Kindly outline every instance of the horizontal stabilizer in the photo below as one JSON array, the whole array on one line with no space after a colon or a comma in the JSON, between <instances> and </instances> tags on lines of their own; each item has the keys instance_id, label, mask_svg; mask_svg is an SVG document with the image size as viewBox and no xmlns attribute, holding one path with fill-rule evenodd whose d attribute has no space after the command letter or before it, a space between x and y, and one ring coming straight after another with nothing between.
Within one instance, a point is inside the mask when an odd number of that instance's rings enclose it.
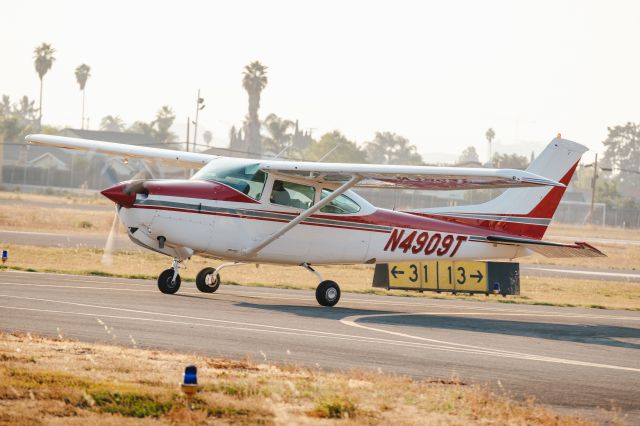
<instances>
[{"instance_id":1,"label":"horizontal stabilizer","mask_svg":"<svg viewBox=\"0 0 640 426\"><path fill-rule=\"evenodd\" d=\"M511 237L495 236L488 236L485 240L499 244L518 245L531 250L546 257L558 258L577 257L606 257L605 254L596 248L585 242L576 242L573 244L565 244L531 239Z\"/></svg>"}]
</instances>

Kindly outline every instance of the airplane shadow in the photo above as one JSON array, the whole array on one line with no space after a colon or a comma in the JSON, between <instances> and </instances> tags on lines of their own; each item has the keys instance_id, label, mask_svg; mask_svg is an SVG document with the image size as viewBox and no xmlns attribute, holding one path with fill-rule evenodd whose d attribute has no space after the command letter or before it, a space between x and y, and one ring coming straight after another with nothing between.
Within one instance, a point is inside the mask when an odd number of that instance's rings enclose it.
<instances>
[{"instance_id":1,"label":"airplane shadow","mask_svg":"<svg viewBox=\"0 0 640 426\"><path fill-rule=\"evenodd\" d=\"M526 337L617 347L632 349L640 349L640 344L622 341L616 339L640 339L640 329L627 327L592 324L561 324L562 318L549 318L557 322L522 321L506 319L498 319L450 315L413 315L400 312L332 307L258 304L242 302L236 306L247 308L273 311L305 317L339 320L346 317L356 315L398 314L393 316L383 316L359 319L358 324L373 326L397 326L430 329L452 330Z\"/></svg>"}]
</instances>

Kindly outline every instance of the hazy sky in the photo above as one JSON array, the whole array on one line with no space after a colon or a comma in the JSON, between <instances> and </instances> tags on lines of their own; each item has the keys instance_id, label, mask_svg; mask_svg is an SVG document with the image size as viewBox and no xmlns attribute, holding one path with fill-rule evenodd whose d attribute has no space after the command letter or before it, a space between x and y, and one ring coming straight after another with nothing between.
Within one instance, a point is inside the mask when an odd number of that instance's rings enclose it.
<instances>
[{"instance_id":1,"label":"hazy sky","mask_svg":"<svg viewBox=\"0 0 640 426\"><path fill-rule=\"evenodd\" d=\"M33 48L41 42L52 43L57 52L53 68L45 77L43 121L61 126L80 127L81 97L73 72L81 62L90 65L92 75L87 84L87 112L93 129L106 114L120 115L128 124L136 120L150 121L160 105L171 105L178 116L175 131L183 135L188 115L193 118L196 92L200 88L207 105L201 116L201 129L212 131L217 145L225 144L230 125L242 123L247 107L247 96L241 86L242 68L255 59L268 66L269 83L262 96L261 118L272 112L299 121L302 128L312 128L315 135L337 128L359 143L371 139L376 131L392 131L407 137L429 161L434 153L446 153L455 158L464 147L474 144L481 155L486 155L485 130L494 127L498 144L522 144L524 151L538 148L558 133L600 151L608 126L640 119L640 1L397 1L175 1L6 1L0 4L0 94L38 98L38 79L33 66Z\"/></svg>"}]
</instances>

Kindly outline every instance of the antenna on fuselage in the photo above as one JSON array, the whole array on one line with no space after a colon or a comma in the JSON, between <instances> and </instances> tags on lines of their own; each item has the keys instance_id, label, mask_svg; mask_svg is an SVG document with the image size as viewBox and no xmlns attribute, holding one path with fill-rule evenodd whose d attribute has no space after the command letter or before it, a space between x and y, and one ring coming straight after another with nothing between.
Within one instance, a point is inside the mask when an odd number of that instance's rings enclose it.
<instances>
[{"instance_id":1,"label":"antenna on fuselage","mask_svg":"<svg viewBox=\"0 0 640 426\"><path fill-rule=\"evenodd\" d=\"M339 145L335 145L332 149L325 154L319 159L315 162L321 162L338 148Z\"/></svg>"},{"instance_id":2,"label":"antenna on fuselage","mask_svg":"<svg viewBox=\"0 0 640 426\"><path fill-rule=\"evenodd\" d=\"M279 156L284 153L289 147L287 146L285 147L277 154L271 159L275 160L279 158L277 157L281 157Z\"/></svg>"}]
</instances>

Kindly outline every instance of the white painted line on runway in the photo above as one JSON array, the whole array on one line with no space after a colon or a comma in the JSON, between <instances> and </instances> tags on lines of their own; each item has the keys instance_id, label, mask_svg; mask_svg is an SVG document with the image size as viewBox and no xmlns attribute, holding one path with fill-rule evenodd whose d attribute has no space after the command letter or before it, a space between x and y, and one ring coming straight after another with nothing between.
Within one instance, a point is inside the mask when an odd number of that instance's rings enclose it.
<instances>
[{"instance_id":1,"label":"white painted line on runway","mask_svg":"<svg viewBox=\"0 0 640 426\"><path fill-rule=\"evenodd\" d=\"M613 369L640 372L638 368L615 366L611 365L572 360L553 357L542 356L517 352L495 350L478 346L462 344L427 338L399 332L362 325L357 323L358 320L380 317L407 316L414 315L429 315L432 313L424 313L406 314L384 314L362 315L350 316L339 321L342 323L357 328L373 331L416 340L447 345L456 345L463 348L468 348L472 350L482 350L495 351L500 352L496 356L531 360L580 366Z\"/></svg>"},{"instance_id":2,"label":"white painted line on runway","mask_svg":"<svg viewBox=\"0 0 640 426\"><path fill-rule=\"evenodd\" d=\"M420 307L420 308L431 307L441 309L458 308L484 312L477 315L494 315L503 316L507 315L541 317L575 318L588 319L621 320L640 321L640 317L589 314L567 313L556 313L542 312L514 308L482 306L448 306L436 303L410 303L385 301L363 300L344 298L342 303L363 304L373 304ZM8 282L0 282L0 285L7 285L33 287L62 288L124 292L136 292L159 293L155 290L145 289L133 289L87 286L82 286L47 284L39 284ZM290 296L277 293L243 291L226 291L217 292L215 296L233 296L250 297L259 299L297 301L309 302L311 300L306 297ZM198 291L181 290L181 294L195 295L205 299L220 300L216 297L206 297L214 294L204 294ZM463 315L463 313L451 313L454 314ZM137 286L142 284L131 284Z\"/></svg>"},{"instance_id":3,"label":"white painted line on runway","mask_svg":"<svg viewBox=\"0 0 640 426\"><path fill-rule=\"evenodd\" d=\"M397 346L425 349L433 349L460 353L497 356L504 355L511 355L512 353L508 351L504 351L488 349L479 349L461 348L456 346L438 345L403 341L364 336L325 332L306 329L298 329L283 327L279 327L265 326L276 329L265 329L256 327L265 327L263 324L252 324L256 326L252 328L250 324L240 322L226 321L221 321L229 324L222 325L214 325L172 320L166 320L142 317L119 316L115 315L65 311L47 309L29 308L0 305L0 308L31 311L47 313L53 313L73 315L88 316L99 318L122 319L140 321L160 322L193 326L250 331L261 333L276 333L308 337L336 339L379 344L387 344ZM216 320L203 318L203 320L212 321ZM159 312L158 315L166 315ZM237 326L233 324L238 324L243 326Z\"/></svg>"},{"instance_id":4,"label":"white painted line on runway","mask_svg":"<svg viewBox=\"0 0 640 426\"><path fill-rule=\"evenodd\" d=\"M5 309L46 313L116 319L151 322L167 323L181 325L228 329L262 333L273 333L318 338L344 340L366 343L381 344L396 346L435 350L485 356L500 357L554 363L636 372L640 372L640 370L636 368L594 363L540 356L522 353L498 350L429 339L421 339L427 341L432 340L437 344L410 342L361 336L273 326L194 317L145 311L137 311L142 313L183 318L227 323L223 325L216 325L154 318L123 316L80 312L76 312L9 306L0 305L0 309ZM50 302L84 306L96 306L60 301L50 301ZM108 307L104 306L98 308L137 312L134 310ZM420 339L415 336L405 335L412 339ZM367 328L357 325L355 327ZM39 300L35 298L23 298ZM380 330L372 329L379 332Z\"/></svg>"},{"instance_id":5,"label":"white painted line on runway","mask_svg":"<svg viewBox=\"0 0 640 426\"><path fill-rule=\"evenodd\" d=\"M2 230L1 232L0 230L0 235L5 234L19 234L26 235L49 236L54 236L60 238L64 238L69 239L70 237L66 235L58 233L37 232L31 231L20 231ZM102 235L103 234L95 234L92 236L98 237Z\"/></svg>"}]
</instances>

